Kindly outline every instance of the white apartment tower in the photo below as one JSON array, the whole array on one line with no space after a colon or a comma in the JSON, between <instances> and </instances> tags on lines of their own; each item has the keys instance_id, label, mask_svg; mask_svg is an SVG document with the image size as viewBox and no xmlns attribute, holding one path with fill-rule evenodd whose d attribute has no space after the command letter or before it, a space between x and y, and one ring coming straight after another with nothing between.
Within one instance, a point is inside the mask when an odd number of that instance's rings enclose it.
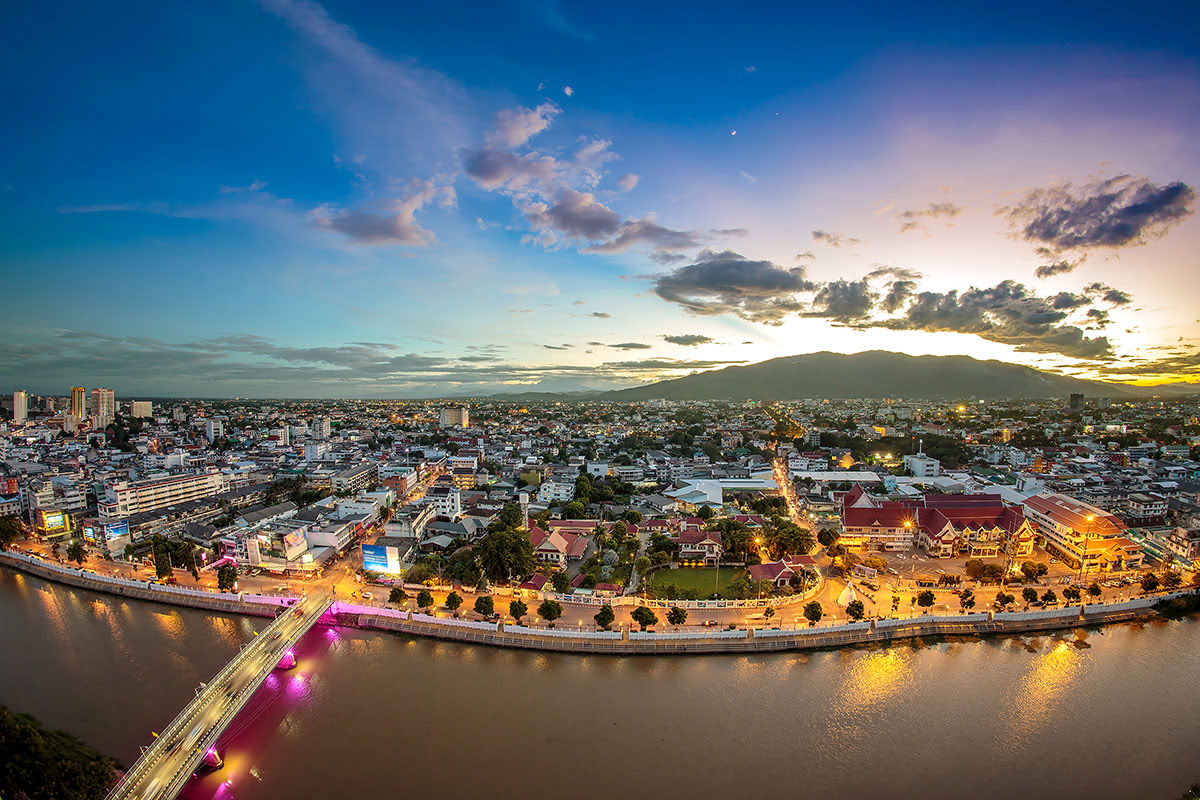
<instances>
[{"instance_id":1,"label":"white apartment tower","mask_svg":"<svg viewBox=\"0 0 1200 800\"><path fill-rule=\"evenodd\" d=\"M465 406L453 406L441 408L439 416L439 423L442 428L457 426L464 428L469 427L469 409Z\"/></svg>"},{"instance_id":2,"label":"white apartment tower","mask_svg":"<svg viewBox=\"0 0 1200 800\"><path fill-rule=\"evenodd\" d=\"M220 420L212 419L205 420L205 435L210 444L217 438L223 436L223 425Z\"/></svg>"},{"instance_id":3,"label":"white apartment tower","mask_svg":"<svg viewBox=\"0 0 1200 800\"><path fill-rule=\"evenodd\" d=\"M330 421L328 417L317 417L313 420L312 431L312 435L322 439L329 438L331 430Z\"/></svg>"},{"instance_id":4,"label":"white apartment tower","mask_svg":"<svg viewBox=\"0 0 1200 800\"><path fill-rule=\"evenodd\" d=\"M92 395L91 412L97 428L103 428L115 421L115 399L114 390L107 388L92 389Z\"/></svg>"},{"instance_id":5,"label":"white apartment tower","mask_svg":"<svg viewBox=\"0 0 1200 800\"><path fill-rule=\"evenodd\" d=\"M24 390L16 390L13 394L13 423L23 423L27 418L28 399L27 394Z\"/></svg>"}]
</instances>

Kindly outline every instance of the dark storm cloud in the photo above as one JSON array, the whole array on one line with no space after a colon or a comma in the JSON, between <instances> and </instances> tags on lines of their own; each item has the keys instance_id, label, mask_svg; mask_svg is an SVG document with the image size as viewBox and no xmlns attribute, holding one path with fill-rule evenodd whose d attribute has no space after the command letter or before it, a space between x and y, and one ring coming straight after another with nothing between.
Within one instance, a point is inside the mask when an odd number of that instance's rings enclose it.
<instances>
[{"instance_id":1,"label":"dark storm cloud","mask_svg":"<svg viewBox=\"0 0 1200 800\"><path fill-rule=\"evenodd\" d=\"M948 219L953 218L963 211L963 207L948 202L931 203L924 208L897 212L896 217L900 224L899 232L903 233L918 228L925 228L925 220Z\"/></svg>"},{"instance_id":2,"label":"dark storm cloud","mask_svg":"<svg viewBox=\"0 0 1200 800\"><path fill-rule=\"evenodd\" d=\"M916 282L912 280L895 280L890 283L888 292L880 302L880 308L889 313L893 313L904 305L905 301L912 296L917 286Z\"/></svg>"},{"instance_id":3,"label":"dark storm cloud","mask_svg":"<svg viewBox=\"0 0 1200 800\"><path fill-rule=\"evenodd\" d=\"M704 335L694 334L684 334L680 335L664 335L662 338L669 343L682 346L696 346L713 342L712 338Z\"/></svg>"},{"instance_id":4,"label":"dark storm cloud","mask_svg":"<svg viewBox=\"0 0 1200 800\"><path fill-rule=\"evenodd\" d=\"M807 279L803 268L784 269L768 261L750 260L732 251L717 252L703 251L694 262L654 278L653 290L661 299L678 304L691 313L699 315L733 315L752 322L779 324L787 315L801 311L804 305L796 299L796 293L814 290L817 286Z\"/></svg>"},{"instance_id":5,"label":"dark storm cloud","mask_svg":"<svg viewBox=\"0 0 1200 800\"><path fill-rule=\"evenodd\" d=\"M1148 179L1121 175L1078 187L1068 183L1029 191L1017 204L999 209L1025 240L1045 244L1053 251L1102 247L1116 248L1144 243L1146 237L1164 234L1173 224L1191 214L1195 192L1189 185L1178 181L1159 186Z\"/></svg>"}]
</instances>

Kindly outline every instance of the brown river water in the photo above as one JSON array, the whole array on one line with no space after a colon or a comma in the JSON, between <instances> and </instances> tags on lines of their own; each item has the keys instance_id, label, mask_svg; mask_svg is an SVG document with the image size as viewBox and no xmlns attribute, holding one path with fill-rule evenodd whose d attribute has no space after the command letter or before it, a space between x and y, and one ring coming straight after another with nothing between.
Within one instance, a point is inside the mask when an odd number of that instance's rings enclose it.
<instances>
[{"instance_id":1,"label":"brown river water","mask_svg":"<svg viewBox=\"0 0 1200 800\"><path fill-rule=\"evenodd\" d=\"M298 668L273 673L218 743L227 765L190 783L183 798L264 798L525 797L536 794L582 798L871 798L1175 798L1200 777L1200 619L1188 619L1037 636L797 654L627 657L562 655L464 645L346 629L315 627L297 647ZM265 621L122 599L52 584L0 568L0 703L67 730L126 763L182 708L200 682L212 675Z\"/></svg>"}]
</instances>

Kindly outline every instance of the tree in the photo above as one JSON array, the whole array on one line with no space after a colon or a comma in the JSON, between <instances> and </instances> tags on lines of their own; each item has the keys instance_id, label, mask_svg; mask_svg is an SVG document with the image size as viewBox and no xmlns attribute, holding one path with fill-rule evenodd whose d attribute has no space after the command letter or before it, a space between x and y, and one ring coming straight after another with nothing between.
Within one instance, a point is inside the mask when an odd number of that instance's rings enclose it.
<instances>
[{"instance_id":1,"label":"tree","mask_svg":"<svg viewBox=\"0 0 1200 800\"><path fill-rule=\"evenodd\" d=\"M602 606L600 610L593 618L596 624L605 630L609 629L615 619L615 614L611 605L606 603Z\"/></svg>"},{"instance_id":2,"label":"tree","mask_svg":"<svg viewBox=\"0 0 1200 800\"><path fill-rule=\"evenodd\" d=\"M1048 572L1048 568L1046 564L1032 561L1024 561L1020 568L1026 580L1030 581L1034 581Z\"/></svg>"},{"instance_id":3,"label":"tree","mask_svg":"<svg viewBox=\"0 0 1200 800\"><path fill-rule=\"evenodd\" d=\"M169 552L165 544L155 544L153 547L154 563L157 577L163 579L172 576L172 566Z\"/></svg>"},{"instance_id":4,"label":"tree","mask_svg":"<svg viewBox=\"0 0 1200 800\"><path fill-rule=\"evenodd\" d=\"M925 608L929 608L933 606L936 598L935 593L931 590L926 590L919 593L916 598L918 606Z\"/></svg>"},{"instance_id":5,"label":"tree","mask_svg":"<svg viewBox=\"0 0 1200 800\"><path fill-rule=\"evenodd\" d=\"M641 522L643 518L642 512L631 509L626 511L622 514L622 518L625 522L636 524Z\"/></svg>"},{"instance_id":6,"label":"tree","mask_svg":"<svg viewBox=\"0 0 1200 800\"><path fill-rule=\"evenodd\" d=\"M493 596L488 595L482 595L475 598L474 609L475 613L487 618L492 617L495 612Z\"/></svg>"},{"instance_id":7,"label":"tree","mask_svg":"<svg viewBox=\"0 0 1200 800\"><path fill-rule=\"evenodd\" d=\"M652 564L652 560L646 556L641 556L635 560L635 567L639 575L644 576L646 572Z\"/></svg>"},{"instance_id":8,"label":"tree","mask_svg":"<svg viewBox=\"0 0 1200 800\"><path fill-rule=\"evenodd\" d=\"M513 618L519 622L528 612L527 604L520 600L511 600L509 607L509 613Z\"/></svg>"},{"instance_id":9,"label":"tree","mask_svg":"<svg viewBox=\"0 0 1200 800\"><path fill-rule=\"evenodd\" d=\"M899 595L893 594L891 600L891 609L893 613L897 612L900 601Z\"/></svg>"},{"instance_id":10,"label":"tree","mask_svg":"<svg viewBox=\"0 0 1200 800\"><path fill-rule=\"evenodd\" d=\"M561 516L565 519L579 519L583 518L585 511L584 503L578 500L574 500L564 505Z\"/></svg>"},{"instance_id":11,"label":"tree","mask_svg":"<svg viewBox=\"0 0 1200 800\"><path fill-rule=\"evenodd\" d=\"M854 620L861 620L865 615L865 607L862 601L856 599L848 604L846 607L846 612L849 617Z\"/></svg>"},{"instance_id":12,"label":"tree","mask_svg":"<svg viewBox=\"0 0 1200 800\"><path fill-rule=\"evenodd\" d=\"M1142 591L1147 593L1156 591L1159 588L1160 582L1156 574L1148 573L1141 578L1141 585Z\"/></svg>"},{"instance_id":13,"label":"tree","mask_svg":"<svg viewBox=\"0 0 1200 800\"><path fill-rule=\"evenodd\" d=\"M973 591L969 589L964 589L959 595L959 599L960 607L965 611L974 608L976 604L976 600Z\"/></svg>"},{"instance_id":14,"label":"tree","mask_svg":"<svg viewBox=\"0 0 1200 800\"><path fill-rule=\"evenodd\" d=\"M1063 593L1064 598L1070 603L1079 602L1082 592L1076 586L1068 586L1064 588Z\"/></svg>"},{"instance_id":15,"label":"tree","mask_svg":"<svg viewBox=\"0 0 1200 800\"><path fill-rule=\"evenodd\" d=\"M19 536L22 530L21 523L18 517L14 515L0 517L0 551L7 550Z\"/></svg>"},{"instance_id":16,"label":"tree","mask_svg":"<svg viewBox=\"0 0 1200 800\"><path fill-rule=\"evenodd\" d=\"M776 612L775 607L768 606L764 611L764 618L769 621L771 619L775 616Z\"/></svg>"},{"instance_id":17,"label":"tree","mask_svg":"<svg viewBox=\"0 0 1200 800\"><path fill-rule=\"evenodd\" d=\"M61 551L61 545L58 541L54 541L51 546L51 553L54 558L57 559L60 557Z\"/></svg>"},{"instance_id":18,"label":"tree","mask_svg":"<svg viewBox=\"0 0 1200 800\"><path fill-rule=\"evenodd\" d=\"M714 512L712 508L708 506L703 506L697 511L697 516L702 520L706 521L712 519L714 515Z\"/></svg>"},{"instance_id":19,"label":"tree","mask_svg":"<svg viewBox=\"0 0 1200 800\"><path fill-rule=\"evenodd\" d=\"M983 582L995 582L1000 580L1004 575L1004 567L998 563L985 562L980 559L971 559L966 562L964 566L965 573L969 578Z\"/></svg>"},{"instance_id":20,"label":"tree","mask_svg":"<svg viewBox=\"0 0 1200 800\"><path fill-rule=\"evenodd\" d=\"M814 600L805 605L803 612L804 617L812 624L819 622L823 615L823 609L820 602Z\"/></svg>"},{"instance_id":21,"label":"tree","mask_svg":"<svg viewBox=\"0 0 1200 800\"><path fill-rule=\"evenodd\" d=\"M1058 598L1056 593L1052 589L1048 589L1040 598L1043 604L1048 605L1054 604L1058 602Z\"/></svg>"},{"instance_id":22,"label":"tree","mask_svg":"<svg viewBox=\"0 0 1200 800\"><path fill-rule=\"evenodd\" d=\"M649 608L645 606L637 606L631 614L631 618L640 626L641 630L645 631L650 626L656 625L659 621L657 615Z\"/></svg>"},{"instance_id":23,"label":"tree","mask_svg":"<svg viewBox=\"0 0 1200 800\"><path fill-rule=\"evenodd\" d=\"M561 604L553 600L545 600L539 606L537 610L538 615L545 620L553 625L553 622L561 617L563 612Z\"/></svg>"},{"instance_id":24,"label":"tree","mask_svg":"<svg viewBox=\"0 0 1200 800\"><path fill-rule=\"evenodd\" d=\"M1026 603L1032 603L1037 601L1038 597L1037 590L1031 587L1025 587L1022 591L1022 597Z\"/></svg>"},{"instance_id":25,"label":"tree","mask_svg":"<svg viewBox=\"0 0 1200 800\"><path fill-rule=\"evenodd\" d=\"M1178 588L1183 584L1183 579L1181 574L1178 570L1168 569L1164 571L1161 582L1163 587L1168 590L1173 590Z\"/></svg>"},{"instance_id":26,"label":"tree","mask_svg":"<svg viewBox=\"0 0 1200 800\"><path fill-rule=\"evenodd\" d=\"M228 591L234 589L237 581L237 572L236 567L226 564L218 568L217 573L217 583L219 591Z\"/></svg>"},{"instance_id":27,"label":"tree","mask_svg":"<svg viewBox=\"0 0 1200 800\"><path fill-rule=\"evenodd\" d=\"M1087 592L1090 597L1098 597L1102 594L1102 590L1098 583L1094 582L1087 587Z\"/></svg>"},{"instance_id":28,"label":"tree","mask_svg":"<svg viewBox=\"0 0 1200 800\"><path fill-rule=\"evenodd\" d=\"M476 559L484 575L493 582L508 582L514 580L523 580L532 575L535 569L535 560L531 541L526 533L513 529L498 529L490 531L479 540L472 548Z\"/></svg>"},{"instance_id":29,"label":"tree","mask_svg":"<svg viewBox=\"0 0 1200 800\"><path fill-rule=\"evenodd\" d=\"M821 546L828 547L836 543L839 537L835 531L824 528L817 533L817 541Z\"/></svg>"},{"instance_id":30,"label":"tree","mask_svg":"<svg viewBox=\"0 0 1200 800\"><path fill-rule=\"evenodd\" d=\"M464 602L462 597L456 591L451 591L446 599L445 606L457 616L457 612Z\"/></svg>"},{"instance_id":31,"label":"tree","mask_svg":"<svg viewBox=\"0 0 1200 800\"><path fill-rule=\"evenodd\" d=\"M80 565L86 561L87 557L86 549L81 540L72 540L69 544L66 551L66 556L69 561L73 561Z\"/></svg>"},{"instance_id":32,"label":"tree","mask_svg":"<svg viewBox=\"0 0 1200 800\"><path fill-rule=\"evenodd\" d=\"M1001 591L997 593L994 603L997 607L1003 609L1013 604L1016 599L1014 595Z\"/></svg>"},{"instance_id":33,"label":"tree","mask_svg":"<svg viewBox=\"0 0 1200 800\"><path fill-rule=\"evenodd\" d=\"M671 607L667 614L667 620L670 625L675 626L680 626L685 624L688 616L688 611L680 607Z\"/></svg>"},{"instance_id":34,"label":"tree","mask_svg":"<svg viewBox=\"0 0 1200 800\"><path fill-rule=\"evenodd\" d=\"M426 589L422 589L417 596L417 605L428 613L428 611L434 606L434 599L431 593Z\"/></svg>"},{"instance_id":35,"label":"tree","mask_svg":"<svg viewBox=\"0 0 1200 800\"><path fill-rule=\"evenodd\" d=\"M389 592L388 602L394 604L401 604L406 602L409 597L402 586L397 585L392 587Z\"/></svg>"},{"instance_id":36,"label":"tree","mask_svg":"<svg viewBox=\"0 0 1200 800\"><path fill-rule=\"evenodd\" d=\"M566 573L561 571L553 573L550 577L553 589L556 593L563 594L567 593L570 588L570 582Z\"/></svg>"}]
</instances>

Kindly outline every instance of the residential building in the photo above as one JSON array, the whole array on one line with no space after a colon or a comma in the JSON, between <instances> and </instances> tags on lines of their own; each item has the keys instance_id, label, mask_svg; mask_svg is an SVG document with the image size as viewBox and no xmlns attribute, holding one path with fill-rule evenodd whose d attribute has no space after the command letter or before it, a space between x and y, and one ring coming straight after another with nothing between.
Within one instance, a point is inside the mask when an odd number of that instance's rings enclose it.
<instances>
[{"instance_id":1,"label":"residential building","mask_svg":"<svg viewBox=\"0 0 1200 800\"><path fill-rule=\"evenodd\" d=\"M131 416L135 418L148 418L153 416L153 405L151 401L132 401L130 411Z\"/></svg>"},{"instance_id":2,"label":"residential building","mask_svg":"<svg viewBox=\"0 0 1200 800\"><path fill-rule=\"evenodd\" d=\"M378 481L378 468L376 464L370 463L350 467L334 473L331 479L331 489L336 492L357 492L361 490L372 488Z\"/></svg>"},{"instance_id":3,"label":"residential building","mask_svg":"<svg viewBox=\"0 0 1200 800\"><path fill-rule=\"evenodd\" d=\"M325 439L329 438L331 431L331 425L328 417L321 416L314 418L312 426L312 435L316 438Z\"/></svg>"},{"instance_id":4,"label":"residential building","mask_svg":"<svg viewBox=\"0 0 1200 800\"><path fill-rule=\"evenodd\" d=\"M547 480L538 488L537 497L538 502L550 504L558 504L570 502L575 497L575 486L573 482L551 480Z\"/></svg>"},{"instance_id":5,"label":"residential building","mask_svg":"<svg viewBox=\"0 0 1200 800\"><path fill-rule=\"evenodd\" d=\"M453 406L441 408L439 414L439 424L441 428L453 427L455 426L464 428L469 427L469 410L467 406Z\"/></svg>"},{"instance_id":6,"label":"residential building","mask_svg":"<svg viewBox=\"0 0 1200 800\"><path fill-rule=\"evenodd\" d=\"M104 522L216 495L228 489L228 480L218 469L211 468L207 471L191 474L179 474L154 477L132 482L119 480L105 486L105 496L98 504L100 517Z\"/></svg>"},{"instance_id":7,"label":"residential building","mask_svg":"<svg viewBox=\"0 0 1200 800\"><path fill-rule=\"evenodd\" d=\"M569 561L581 559L587 547L587 539L579 534L562 531L547 531L535 526L529 530L530 541L533 546L535 558L539 562L552 564L564 570Z\"/></svg>"},{"instance_id":8,"label":"residential building","mask_svg":"<svg viewBox=\"0 0 1200 800\"><path fill-rule=\"evenodd\" d=\"M224 435L222 420L212 419L207 419L205 422L205 438L211 443Z\"/></svg>"},{"instance_id":9,"label":"residential building","mask_svg":"<svg viewBox=\"0 0 1200 800\"><path fill-rule=\"evenodd\" d=\"M722 542L722 534L718 531L694 530L682 530L674 538L679 546L677 558L682 563L699 562L706 566L717 566L724 552Z\"/></svg>"}]
</instances>

